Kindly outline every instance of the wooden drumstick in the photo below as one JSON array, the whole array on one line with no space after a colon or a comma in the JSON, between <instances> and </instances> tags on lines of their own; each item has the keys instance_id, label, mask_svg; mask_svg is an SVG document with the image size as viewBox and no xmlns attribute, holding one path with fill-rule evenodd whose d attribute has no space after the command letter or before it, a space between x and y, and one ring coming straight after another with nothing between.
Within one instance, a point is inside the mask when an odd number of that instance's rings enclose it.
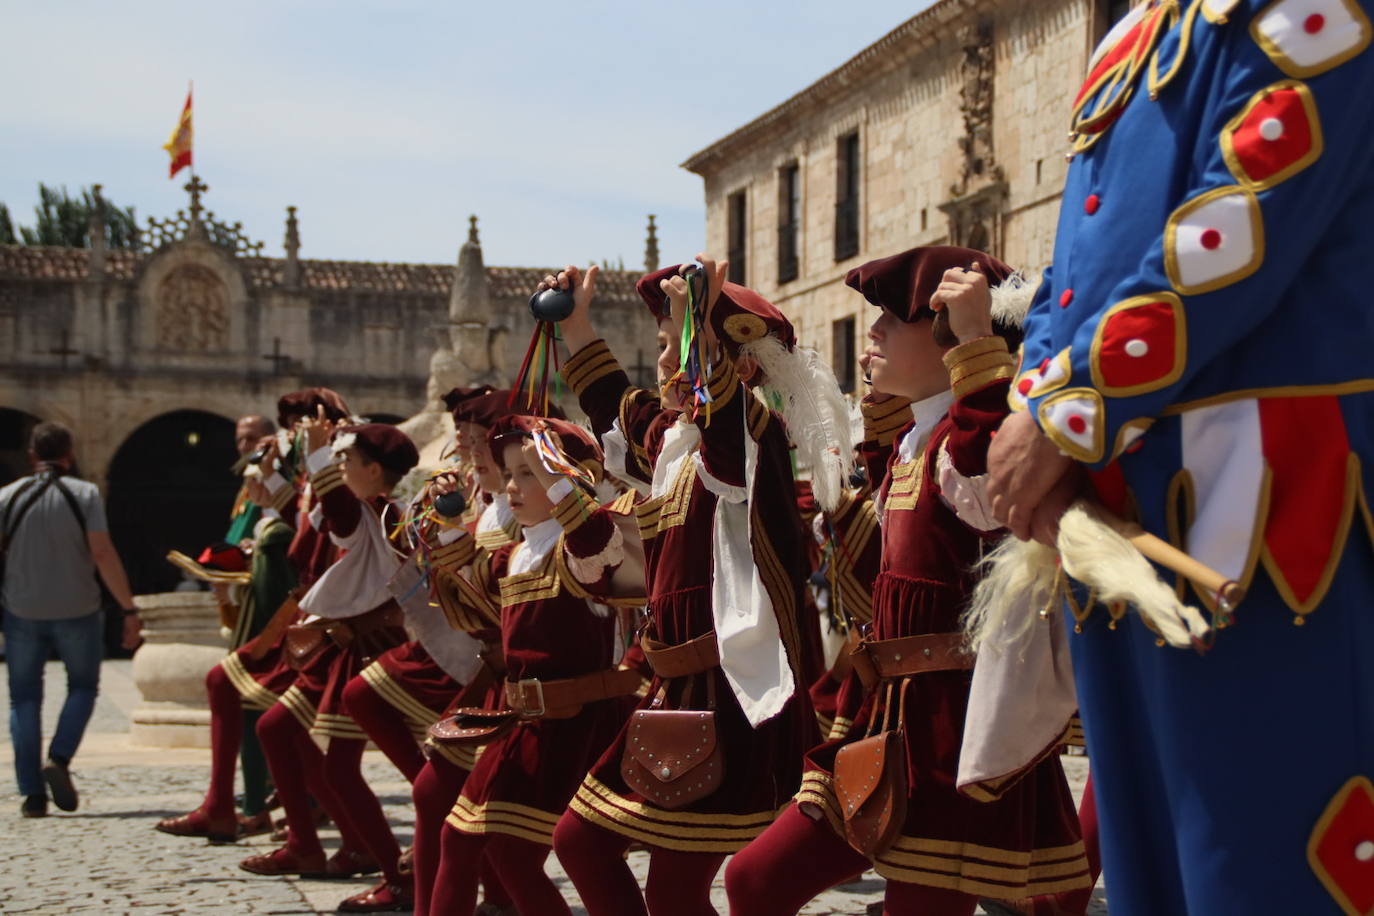
<instances>
[{"instance_id":1,"label":"wooden drumstick","mask_svg":"<svg viewBox=\"0 0 1374 916\"><path fill-rule=\"evenodd\" d=\"M1207 592L1212 594L1228 609L1234 608L1245 597L1245 590L1242 585L1211 568L1165 541L1147 532L1138 524L1124 520L1099 505L1097 509L1104 521L1130 542L1147 558L1172 571L1185 577Z\"/></svg>"}]
</instances>

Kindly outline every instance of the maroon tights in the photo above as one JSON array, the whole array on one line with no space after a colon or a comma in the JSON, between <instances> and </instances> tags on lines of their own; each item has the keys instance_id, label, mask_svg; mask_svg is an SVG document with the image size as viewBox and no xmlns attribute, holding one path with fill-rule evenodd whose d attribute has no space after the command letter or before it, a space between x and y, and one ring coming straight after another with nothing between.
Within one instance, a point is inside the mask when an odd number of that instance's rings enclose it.
<instances>
[{"instance_id":1,"label":"maroon tights","mask_svg":"<svg viewBox=\"0 0 1374 916\"><path fill-rule=\"evenodd\" d=\"M398 867L400 849L379 802L362 776L361 761L366 741L331 737L324 761L325 774L333 789L344 801L352 827L356 830L364 848L381 868L385 880L392 884L406 884L410 880L401 874Z\"/></svg>"},{"instance_id":2,"label":"maroon tights","mask_svg":"<svg viewBox=\"0 0 1374 916\"><path fill-rule=\"evenodd\" d=\"M351 679L344 689L343 696L344 706L350 716L407 779L413 784L425 762L418 744L403 715L376 692L360 674Z\"/></svg>"},{"instance_id":3,"label":"maroon tights","mask_svg":"<svg viewBox=\"0 0 1374 916\"><path fill-rule=\"evenodd\" d=\"M297 855L310 855L322 852L310 799L312 794L339 827L345 849L361 852L366 849L351 819L349 810L334 785L325 776L325 757L306 730L283 704L277 703L258 719L257 731L289 828L287 847Z\"/></svg>"},{"instance_id":4,"label":"maroon tights","mask_svg":"<svg viewBox=\"0 0 1374 916\"><path fill-rule=\"evenodd\" d=\"M862 874L870 865L869 860L851 848L824 820L816 821L792 804L765 832L733 858L726 870L725 882L732 916L795 916L807 902L828 888ZM885 890L884 916L972 916L978 900L973 895L916 884L888 880Z\"/></svg>"},{"instance_id":5,"label":"maroon tights","mask_svg":"<svg viewBox=\"0 0 1374 916\"><path fill-rule=\"evenodd\" d=\"M545 872L544 865L550 851L549 846L503 834L473 835L449 827L442 830L442 857L430 899L446 913L469 914L476 908L479 877L482 873L484 860L509 892L515 907L520 913L542 916L571 916L571 911L554 883Z\"/></svg>"},{"instance_id":6,"label":"maroon tights","mask_svg":"<svg viewBox=\"0 0 1374 916\"><path fill-rule=\"evenodd\" d=\"M629 838L594 825L568 810L561 818L554 833L554 848L569 878L576 888L590 916L717 916L710 900L711 884L726 856L718 854L680 852L659 848L651 849L648 878L643 893L623 856L631 843Z\"/></svg>"},{"instance_id":7,"label":"maroon tights","mask_svg":"<svg viewBox=\"0 0 1374 916\"><path fill-rule=\"evenodd\" d=\"M211 734L211 772L209 788L201 809L212 822L234 821L234 782L237 760L242 742L243 714L240 695L221 665L215 665L205 679L210 712Z\"/></svg>"}]
</instances>

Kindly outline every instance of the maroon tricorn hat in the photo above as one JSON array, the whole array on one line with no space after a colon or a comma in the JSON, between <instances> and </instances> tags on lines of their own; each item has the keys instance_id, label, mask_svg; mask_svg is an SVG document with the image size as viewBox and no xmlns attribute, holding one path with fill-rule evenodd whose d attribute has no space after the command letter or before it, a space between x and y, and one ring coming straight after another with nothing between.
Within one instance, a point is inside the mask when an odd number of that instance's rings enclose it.
<instances>
[{"instance_id":1,"label":"maroon tricorn hat","mask_svg":"<svg viewBox=\"0 0 1374 916\"><path fill-rule=\"evenodd\" d=\"M404 432L392 425L371 423L344 427L337 431L333 445L336 451L352 449L386 469L403 476L419 463L419 453L413 442Z\"/></svg>"},{"instance_id":2,"label":"maroon tricorn hat","mask_svg":"<svg viewBox=\"0 0 1374 916\"><path fill-rule=\"evenodd\" d=\"M752 289L727 281L710 313L710 321L717 338L725 344L730 351L737 352L739 347L769 335L779 339L789 351L795 346L796 340L793 326L777 307Z\"/></svg>"},{"instance_id":3,"label":"maroon tricorn hat","mask_svg":"<svg viewBox=\"0 0 1374 916\"><path fill-rule=\"evenodd\" d=\"M977 261L982 267L991 288L1005 281L1014 272L1011 267L983 252L956 246L932 246L915 248L892 256L867 262L849 271L845 283L861 293L869 303L884 309L906 323L914 323L934 315L929 304L946 271L953 268L967 269Z\"/></svg>"}]
</instances>

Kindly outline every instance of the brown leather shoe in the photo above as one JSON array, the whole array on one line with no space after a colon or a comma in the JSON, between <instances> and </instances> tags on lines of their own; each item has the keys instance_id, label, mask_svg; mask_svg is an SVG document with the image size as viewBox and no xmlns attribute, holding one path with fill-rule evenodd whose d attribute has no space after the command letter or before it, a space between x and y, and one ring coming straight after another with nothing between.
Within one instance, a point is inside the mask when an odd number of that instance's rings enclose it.
<instances>
[{"instance_id":1,"label":"brown leather shoe","mask_svg":"<svg viewBox=\"0 0 1374 916\"><path fill-rule=\"evenodd\" d=\"M156 824L155 829L174 836L208 839L212 843L234 843L237 837L237 822L230 820L212 820L202 807L183 815L166 818Z\"/></svg>"},{"instance_id":2,"label":"brown leather shoe","mask_svg":"<svg viewBox=\"0 0 1374 916\"><path fill-rule=\"evenodd\" d=\"M376 874L381 871L380 866L368 855L341 847L324 863L322 868L309 874L303 874L304 877L319 879L343 879Z\"/></svg>"},{"instance_id":3,"label":"brown leather shoe","mask_svg":"<svg viewBox=\"0 0 1374 916\"><path fill-rule=\"evenodd\" d=\"M411 912L414 908L414 896L413 889L407 885L390 884L384 881L369 890L346 899L338 906L338 912L364 913L387 912Z\"/></svg>"},{"instance_id":4,"label":"brown leather shoe","mask_svg":"<svg viewBox=\"0 0 1374 916\"><path fill-rule=\"evenodd\" d=\"M413 845L402 851L398 859L397 866L398 872L403 875L411 875L414 873L413 866Z\"/></svg>"},{"instance_id":5,"label":"brown leather shoe","mask_svg":"<svg viewBox=\"0 0 1374 916\"><path fill-rule=\"evenodd\" d=\"M323 851L302 857L285 846L267 854L251 856L240 863L240 868L254 874L270 876L294 875L307 876L323 871L326 867Z\"/></svg>"},{"instance_id":6,"label":"brown leather shoe","mask_svg":"<svg viewBox=\"0 0 1374 916\"><path fill-rule=\"evenodd\" d=\"M265 809L252 816L238 815L238 837L243 838L267 834L273 832L274 824L269 810Z\"/></svg>"}]
</instances>

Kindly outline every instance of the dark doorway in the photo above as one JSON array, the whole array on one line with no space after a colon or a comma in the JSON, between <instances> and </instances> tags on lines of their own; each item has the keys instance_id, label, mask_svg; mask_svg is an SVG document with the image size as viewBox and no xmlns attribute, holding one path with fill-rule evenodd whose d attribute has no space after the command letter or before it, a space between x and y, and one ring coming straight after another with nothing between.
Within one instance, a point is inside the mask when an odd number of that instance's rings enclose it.
<instances>
[{"instance_id":1,"label":"dark doorway","mask_svg":"<svg viewBox=\"0 0 1374 916\"><path fill-rule=\"evenodd\" d=\"M404 421L406 418L394 414L378 412L370 412L363 415L368 422L375 423L393 425L397 425Z\"/></svg>"},{"instance_id":2,"label":"dark doorway","mask_svg":"<svg viewBox=\"0 0 1374 916\"><path fill-rule=\"evenodd\" d=\"M185 410L161 415L135 430L117 452L109 468L107 507L111 535L125 565L135 594L173 591L182 581L182 573L165 560L168 550L176 549L195 557L205 546L224 537L239 482L230 469L238 457L234 439L235 422L203 411Z\"/></svg>"},{"instance_id":3,"label":"dark doorway","mask_svg":"<svg viewBox=\"0 0 1374 916\"><path fill-rule=\"evenodd\" d=\"M0 407L0 487L5 485L21 477L27 476L32 470L27 451L31 430L39 423L40 419L23 411Z\"/></svg>"}]
</instances>

